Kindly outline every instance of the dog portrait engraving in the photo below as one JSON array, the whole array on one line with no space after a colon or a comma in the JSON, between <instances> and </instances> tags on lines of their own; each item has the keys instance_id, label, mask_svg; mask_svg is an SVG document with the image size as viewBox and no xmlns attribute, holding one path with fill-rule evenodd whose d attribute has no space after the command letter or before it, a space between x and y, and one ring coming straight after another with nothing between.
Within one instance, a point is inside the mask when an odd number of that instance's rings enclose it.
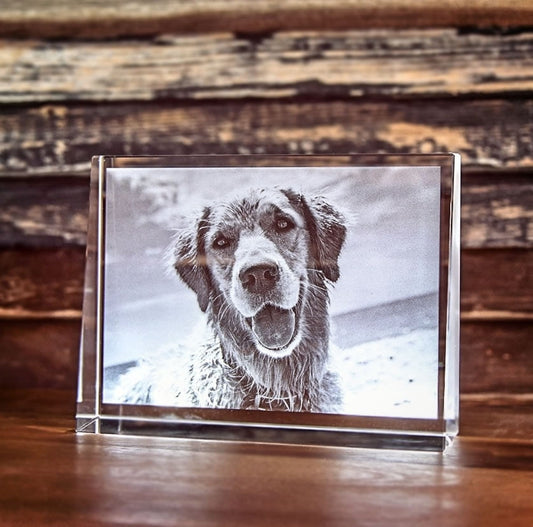
<instances>
[{"instance_id":1,"label":"dog portrait engraving","mask_svg":"<svg viewBox=\"0 0 533 527\"><path fill-rule=\"evenodd\" d=\"M329 289L338 279L340 274L338 261L346 236L345 216L322 196L306 196L291 189L265 188L252 190L229 200L220 200L210 203L182 229L176 233L170 251L172 264L178 276L195 294L199 308L205 315L207 327L201 342L186 346L182 372L178 372L183 380L175 383L176 403L182 406L322 412L334 412L340 405L342 396L335 374L327 368L330 350ZM148 403L157 383L156 365L147 373L151 380L143 387L141 399ZM136 393L143 381L138 379Z\"/></svg>"},{"instance_id":2,"label":"dog portrait engraving","mask_svg":"<svg viewBox=\"0 0 533 527\"><path fill-rule=\"evenodd\" d=\"M333 404L336 397L335 381L326 369L329 349L328 286L339 278L338 257L344 242L346 229L342 215L322 198L307 198L290 190L261 189L227 203L218 203L205 208L202 215L189 231L181 233L175 241L175 267L180 277L196 293L200 309L207 313L209 323L219 340L220 352L231 373L228 379L234 390L234 401L241 407L260 407L316 411ZM227 406L223 400L217 400L217 406Z\"/></svg>"}]
</instances>

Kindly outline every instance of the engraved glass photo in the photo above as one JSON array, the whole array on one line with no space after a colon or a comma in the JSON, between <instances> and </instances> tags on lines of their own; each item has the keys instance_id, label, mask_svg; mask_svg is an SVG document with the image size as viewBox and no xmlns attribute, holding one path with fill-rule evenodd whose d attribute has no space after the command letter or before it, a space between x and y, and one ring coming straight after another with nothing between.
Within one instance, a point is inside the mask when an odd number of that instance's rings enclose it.
<instances>
[{"instance_id":1,"label":"engraved glass photo","mask_svg":"<svg viewBox=\"0 0 533 527\"><path fill-rule=\"evenodd\" d=\"M444 450L458 431L460 160L455 154L389 156L389 154L335 156L236 155L144 157L102 156L93 159L77 408L77 432L134 434L440 450Z\"/></svg>"},{"instance_id":2,"label":"engraved glass photo","mask_svg":"<svg viewBox=\"0 0 533 527\"><path fill-rule=\"evenodd\" d=\"M243 168L109 169L106 180L104 314L103 330L104 402L169 406L302 411L381 416L435 417L437 412L440 173L438 167L391 167Z\"/></svg>"}]
</instances>

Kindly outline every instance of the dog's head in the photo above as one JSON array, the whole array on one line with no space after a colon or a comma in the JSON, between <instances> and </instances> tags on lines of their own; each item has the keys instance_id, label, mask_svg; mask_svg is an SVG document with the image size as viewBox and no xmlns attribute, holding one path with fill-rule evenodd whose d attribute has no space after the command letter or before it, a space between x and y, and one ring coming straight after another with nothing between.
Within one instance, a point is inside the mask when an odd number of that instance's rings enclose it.
<instances>
[{"instance_id":1,"label":"dog's head","mask_svg":"<svg viewBox=\"0 0 533 527\"><path fill-rule=\"evenodd\" d=\"M258 351L274 358L286 357L298 346L304 333L305 317L304 309L309 290L337 280L339 276L338 257L345 239L346 229L342 215L322 197L307 198L291 190L260 189L228 202L219 202L207 207L191 226L177 236L174 251L174 265L179 275L196 294L200 308L204 311L212 310L216 304L219 319L225 316L239 322L239 334L245 332Z\"/></svg>"}]
</instances>

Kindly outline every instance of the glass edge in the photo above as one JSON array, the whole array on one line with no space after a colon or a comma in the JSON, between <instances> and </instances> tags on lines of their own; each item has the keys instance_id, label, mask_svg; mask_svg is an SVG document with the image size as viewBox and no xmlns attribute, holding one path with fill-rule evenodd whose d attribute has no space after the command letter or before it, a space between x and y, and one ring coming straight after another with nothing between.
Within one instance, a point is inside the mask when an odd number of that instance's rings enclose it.
<instances>
[{"instance_id":1,"label":"glass edge","mask_svg":"<svg viewBox=\"0 0 533 527\"><path fill-rule=\"evenodd\" d=\"M459 427L460 359L460 265L461 243L461 158L459 154L454 154L453 161L453 176L450 209L450 231L449 254L447 319L448 319L446 341L446 357L445 412L444 416L448 432L452 435L458 434Z\"/></svg>"}]
</instances>

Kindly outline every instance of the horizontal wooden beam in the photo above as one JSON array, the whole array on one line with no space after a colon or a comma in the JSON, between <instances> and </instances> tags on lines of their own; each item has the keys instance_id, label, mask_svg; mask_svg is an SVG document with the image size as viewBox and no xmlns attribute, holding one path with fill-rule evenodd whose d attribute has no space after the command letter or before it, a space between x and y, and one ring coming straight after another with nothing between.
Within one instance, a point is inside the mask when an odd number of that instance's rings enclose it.
<instances>
[{"instance_id":1,"label":"horizontal wooden beam","mask_svg":"<svg viewBox=\"0 0 533 527\"><path fill-rule=\"evenodd\" d=\"M75 101L115 101L173 99L181 100L234 99L245 97L271 98L308 96L357 98L363 96L450 96L480 94L522 93L533 89L533 32L499 35L462 33L452 29L432 30L410 30L394 32L371 30L336 32L305 32L277 33L258 39L240 35L224 34L189 36L163 36L151 41L73 42L3 41L0 46L0 104Z\"/></svg>"},{"instance_id":2,"label":"horizontal wooden beam","mask_svg":"<svg viewBox=\"0 0 533 527\"><path fill-rule=\"evenodd\" d=\"M75 320L81 320L82 316L82 310L52 310L54 311L40 310L34 311L17 308L4 308L0 307L0 320L33 321ZM479 322L494 321L502 322L511 321L533 321L533 313L527 312L503 311L475 311L471 312L461 313L461 322L470 322L475 321Z\"/></svg>"},{"instance_id":3,"label":"horizontal wooden beam","mask_svg":"<svg viewBox=\"0 0 533 527\"><path fill-rule=\"evenodd\" d=\"M230 101L206 101L196 104L161 101L157 103L142 103L59 105L44 105L12 108L4 107L0 121L0 175L23 174L88 172L91 157L100 154L129 155L202 154L214 153L329 154L354 152L371 153L427 153L453 151L461 153L463 166L488 166L494 168L510 168L533 167L533 100L527 96L507 99L421 99L407 101L389 100L337 100L309 99L287 102L258 100Z\"/></svg>"},{"instance_id":4,"label":"horizontal wooden beam","mask_svg":"<svg viewBox=\"0 0 533 527\"><path fill-rule=\"evenodd\" d=\"M530 393L533 380L533 355L531 351L531 321L508 322L487 321L483 322L463 322L461 326L461 393L492 392L503 393L507 392Z\"/></svg>"},{"instance_id":5,"label":"horizontal wooden beam","mask_svg":"<svg viewBox=\"0 0 533 527\"><path fill-rule=\"evenodd\" d=\"M35 311L17 308L12 309L0 307L0 320L16 320L18 321L23 320L27 321L31 320L38 321L69 320L79 321L82 317L82 310L68 310L68 309L48 311L39 310Z\"/></svg>"},{"instance_id":6,"label":"horizontal wooden beam","mask_svg":"<svg viewBox=\"0 0 533 527\"><path fill-rule=\"evenodd\" d=\"M500 311L493 311L483 310L481 311L473 311L461 314L461 321L469 322L476 321L528 321L533 322L533 312Z\"/></svg>"},{"instance_id":7,"label":"horizontal wooden beam","mask_svg":"<svg viewBox=\"0 0 533 527\"><path fill-rule=\"evenodd\" d=\"M462 3L452 0L384 0L380 2L369 0L335 0L325 3L319 0L256 0L249 2L242 0L190 0L175 2L168 0L147 4L139 0L118 0L111 3L104 0L91 0L80 3L62 0L27 0L22 3L3 2L0 17L0 33L12 37L38 36L48 38L103 38L129 36L144 36L161 33L178 32L232 31L256 33L296 29L390 28L463 26L472 27L504 27L533 25L533 7L528 0L501 0L494 2L487 0L472 0Z\"/></svg>"},{"instance_id":8,"label":"horizontal wooden beam","mask_svg":"<svg viewBox=\"0 0 533 527\"><path fill-rule=\"evenodd\" d=\"M46 249L29 249L19 248L0 251L0 318L34 318L43 313L78 313L78 319L81 312L85 262L85 250L84 246Z\"/></svg>"},{"instance_id":9,"label":"horizontal wooden beam","mask_svg":"<svg viewBox=\"0 0 533 527\"><path fill-rule=\"evenodd\" d=\"M80 320L24 320L20 321L12 320L0 320L0 348L2 352L0 356L0 385L4 387L21 387L74 388L77 383L78 355L81 324Z\"/></svg>"},{"instance_id":10,"label":"horizontal wooden beam","mask_svg":"<svg viewBox=\"0 0 533 527\"><path fill-rule=\"evenodd\" d=\"M461 241L463 247L512 247L533 248L533 212L531 206L531 197L533 193L533 178L529 172L520 176L490 175L471 177L466 176L463 180L461 216L462 220ZM520 196L520 186L524 194Z\"/></svg>"},{"instance_id":11,"label":"horizontal wooden beam","mask_svg":"<svg viewBox=\"0 0 533 527\"><path fill-rule=\"evenodd\" d=\"M515 316L523 316L525 321L533 315L533 298L531 294L531 278L533 274L533 251L527 250L509 249L505 250L463 250L461 257L462 270L461 293L461 312L464 321L470 319L474 321L487 320L504 320L503 312L507 313L506 320L512 320ZM499 312L502 316L497 318L491 315Z\"/></svg>"},{"instance_id":12,"label":"horizontal wooden beam","mask_svg":"<svg viewBox=\"0 0 533 527\"><path fill-rule=\"evenodd\" d=\"M461 436L504 438L512 438L516 440L523 440L530 441L533 434L533 394L509 394L495 392L491 393L462 394L460 401L460 419L459 432Z\"/></svg>"},{"instance_id":13,"label":"horizontal wooden beam","mask_svg":"<svg viewBox=\"0 0 533 527\"><path fill-rule=\"evenodd\" d=\"M29 249L19 248L0 250L0 319L11 320L51 320L58 319L73 320L81 316L85 259L85 248L73 247ZM461 309L463 322L502 321L525 321L533 319L533 301L530 282L533 275L533 251L511 249L489 250L467 250L462 255Z\"/></svg>"},{"instance_id":14,"label":"horizontal wooden beam","mask_svg":"<svg viewBox=\"0 0 533 527\"><path fill-rule=\"evenodd\" d=\"M0 246L7 247L17 246L34 247L61 247L65 245L85 246L86 241L89 188L87 178L58 177L18 178L0 178ZM464 176L462 191L462 248L531 248L533 244L533 217L530 197L533 190L533 179L529 173L514 175L497 173L483 177L476 174Z\"/></svg>"},{"instance_id":15,"label":"horizontal wooden beam","mask_svg":"<svg viewBox=\"0 0 533 527\"><path fill-rule=\"evenodd\" d=\"M86 242L89 197L88 178L52 178L25 180L0 180L0 246L5 245L15 246L19 245L28 247L73 245L84 246Z\"/></svg>"},{"instance_id":16,"label":"horizontal wooden beam","mask_svg":"<svg viewBox=\"0 0 533 527\"><path fill-rule=\"evenodd\" d=\"M0 320L0 348L3 352L0 356L0 385L5 388L27 387L72 388L76 386L77 376L80 324L78 320L11 320ZM463 323L461 338L461 390L462 394L497 392L501 394L530 393L533 382L533 354L529 353L531 338L530 323L491 322L487 323Z\"/></svg>"}]
</instances>

